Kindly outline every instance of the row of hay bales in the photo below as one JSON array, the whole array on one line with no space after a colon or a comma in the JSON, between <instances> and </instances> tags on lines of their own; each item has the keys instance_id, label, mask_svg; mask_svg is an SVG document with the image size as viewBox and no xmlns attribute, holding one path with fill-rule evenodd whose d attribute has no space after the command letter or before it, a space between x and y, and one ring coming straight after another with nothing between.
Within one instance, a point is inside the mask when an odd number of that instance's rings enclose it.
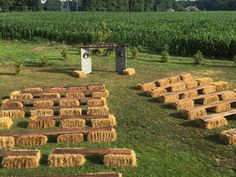
<instances>
[{"instance_id":1,"label":"row of hay bales","mask_svg":"<svg viewBox=\"0 0 236 177\"><path fill-rule=\"evenodd\" d=\"M210 78L201 78L195 79L188 73L184 73L179 75L169 77L140 84L137 85L138 89L146 92L148 96L155 98L159 101L170 105L180 111L184 117L190 120L196 120L197 125L203 128L210 129L228 125L228 122L225 116L231 116L236 114L232 108L236 106L236 90L230 90L230 84L223 81L215 82ZM234 128L233 130L225 131L220 134L221 139L222 139L229 144L236 143L236 132ZM209 112L215 113L208 115ZM229 139L229 134L231 135Z\"/></svg>"},{"instance_id":2,"label":"row of hay bales","mask_svg":"<svg viewBox=\"0 0 236 177\"><path fill-rule=\"evenodd\" d=\"M108 167L136 167L136 155L134 151L129 149L122 149L120 152L120 149L92 149L94 150L86 149L79 149L80 153L75 151L78 149L56 149L48 156L48 167L54 167L52 168L61 167L79 167L84 165L86 161L87 155L93 154L97 155L102 156L103 160L103 164ZM31 150L14 150L10 151L7 151L0 153L1 161L1 165L5 168L36 168L40 166L41 154L39 150L29 151ZM130 151L130 153L124 153L121 151ZM62 153L58 153L55 151L65 151ZM101 153L106 150L109 153ZM73 150L75 152L69 152Z\"/></svg>"}]
</instances>

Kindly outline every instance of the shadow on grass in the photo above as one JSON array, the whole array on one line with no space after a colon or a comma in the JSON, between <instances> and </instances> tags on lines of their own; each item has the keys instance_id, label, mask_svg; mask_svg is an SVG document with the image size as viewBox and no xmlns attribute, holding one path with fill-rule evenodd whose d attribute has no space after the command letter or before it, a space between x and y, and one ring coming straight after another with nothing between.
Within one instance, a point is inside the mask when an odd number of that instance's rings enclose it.
<instances>
[{"instance_id":1,"label":"shadow on grass","mask_svg":"<svg viewBox=\"0 0 236 177\"><path fill-rule=\"evenodd\" d=\"M147 97L146 93L145 92L141 92L139 93L138 94L138 95L143 97Z\"/></svg>"},{"instance_id":2,"label":"shadow on grass","mask_svg":"<svg viewBox=\"0 0 236 177\"><path fill-rule=\"evenodd\" d=\"M209 136L204 137L205 140L212 142L216 144L222 145L224 144L220 141L219 136L218 134L214 134Z\"/></svg>"},{"instance_id":3,"label":"shadow on grass","mask_svg":"<svg viewBox=\"0 0 236 177\"><path fill-rule=\"evenodd\" d=\"M4 96L0 98L3 100L8 99L9 99L9 96Z\"/></svg>"},{"instance_id":4,"label":"shadow on grass","mask_svg":"<svg viewBox=\"0 0 236 177\"><path fill-rule=\"evenodd\" d=\"M131 90L136 90L137 92L137 89L138 91L137 86L133 86L128 88Z\"/></svg>"},{"instance_id":5,"label":"shadow on grass","mask_svg":"<svg viewBox=\"0 0 236 177\"><path fill-rule=\"evenodd\" d=\"M86 158L86 160L94 164L103 164L103 156L95 155L87 155Z\"/></svg>"},{"instance_id":6,"label":"shadow on grass","mask_svg":"<svg viewBox=\"0 0 236 177\"><path fill-rule=\"evenodd\" d=\"M16 76L16 74L14 73L0 73L0 75L5 76Z\"/></svg>"},{"instance_id":7,"label":"shadow on grass","mask_svg":"<svg viewBox=\"0 0 236 177\"><path fill-rule=\"evenodd\" d=\"M173 109L171 105L172 104L161 104L160 108L161 107L163 109Z\"/></svg>"},{"instance_id":8,"label":"shadow on grass","mask_svg":"<svg viewBox=\"0 0 236 177\"><path fill-rule=\"evenodd\" d=\"M179 124L182 125L184 127L193 127L198 128L197 122L195 121L189 121Z\"/></svg>"},{"instance_id":9,"label":"shadow on grass","mask_svg":"<svg viewBox=\"0 0 236 177\"><path fill-rule=\"evenodd\" d=\"M170 116L175 118L178 119L182 119L183 120L184 119L181 113L182 112L174 112L176 113L171 113Z\"/></svg>"},{"instance_id":10,"label":"shadow on grass","mask_svg":"<svg viewBox=\"0 0 236 177\"><path fill-rule=\"evenodd\" d=\"M26 121L20 121L17 125L18 127L23 128L27 128L28 124L28 122Z\"/></svg>"},{"instance_id":11,"label":"shadow on grass","mask_svg":"<svg viewBox=\"0 0 236 177\"><path fill-rule=\"evenodd\" d=\"M44 165L47 165L48 159L48 155L43 154L41 155L40 164Z\"/></svg>"}]
</instances>

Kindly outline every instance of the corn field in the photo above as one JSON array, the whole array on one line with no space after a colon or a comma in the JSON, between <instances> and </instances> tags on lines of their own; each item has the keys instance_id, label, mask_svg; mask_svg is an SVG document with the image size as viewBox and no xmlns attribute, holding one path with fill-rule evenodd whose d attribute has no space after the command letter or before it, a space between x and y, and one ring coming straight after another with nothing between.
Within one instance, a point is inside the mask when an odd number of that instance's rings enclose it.
<instances>
[{"instance_id":1,"label":"corn field","mask_svg":"<svg viewBox=\"0 0 236 177\"><path fill-rule=\"evenodd\" d=\"M99 28L100 23L105 21L111 31L110 35L107 42L111 42L124 43L133 46L141 46L153 52L162 52L167 44L171 55L192 56L199 50L206 56L220 58L232 58L236 53L236 12L205 12L189 13L185 12L177 13L114 13L104 12L90 13L86 12L76 13L54 12L54 13L49 12L23 13L16 12L12 13L0 13L0 37L3 39L28 39L34 37L42 37L54 41L65 42L69 44L94 43L94 36Z\"/></svg>"}]
</instances>

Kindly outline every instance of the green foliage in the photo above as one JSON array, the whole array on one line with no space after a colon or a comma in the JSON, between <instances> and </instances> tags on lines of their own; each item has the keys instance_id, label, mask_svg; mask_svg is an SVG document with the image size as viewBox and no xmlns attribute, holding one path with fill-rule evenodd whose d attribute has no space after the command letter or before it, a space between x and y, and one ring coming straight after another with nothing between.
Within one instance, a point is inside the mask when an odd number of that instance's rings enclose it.
<instances>
[{"instance_id":1,"label":"green foliage","mask_svg":"<svg viewBox=\"0 0 236 177\"><path fill-rule=\"evenodd\" d=\"M130 48L131 58L136 59L138 56L139 51L137 47L132 47Z\"/></svg>"},{"instance_id":2,"label":"green foliage","mask_svg":"<svg viewBox=\"0 0 236 177\"><path fill-rule=\"evenodd\" d=\"M201 51L198 50L196 54L194 56L194 64L202 64L202 63L204 59L204 57Z\"/></svg>"},{"instance_id":3,"label":"green foliage","mask_svg":"<svg viewBox=\"0 0 236 177\"><path fill-rule=\"evenodd\" d=\"M24 65L24 61L20 59L16 59L18 60L15 60L14 67L15 65L15 74L18 75L20 74L23 69Z\"/></svg>"},{"instance_id":4,"label":"green foliage","mask_svg":"<svg viewBox=\"0 0 236 177\"><path fill-rule=\"evenodd\" d=\"M67 48L64 47L62 51L61 50L61 54L64 60L66 61L68 58L68 52Z\"/></svg>"},{"instance_id":5,"label":"green foliage","mask_svg":"<svg viewBox=\"0 0 236 177\"><path fill-rule=\"evenodd\" d=\"M235 54L233 60L236 65L236 56Z\"/></svg>"},{"instance_id":6,"label":"green foliage","mask_svg":"<svg viewBox=\"0 0 236 177\"><path fill-rule=\"evenodd\" d=\"M107 41L111 33L111 31L106 22L104 21L102 21L99 25L99 26L95 32L94 34L93 32L93 43L103 43Z\"/></svg>"},{"instance_id":7,"label":"green foliage","mask_svg":"<svg viewBox=\"0 0 236 177\"><path fill-rule=\"evenodd\" d=\"M169 51L168 45L165 45L164 49L161 53L161 61L163 62L167 62L169 58L170 55L168 51Z\"/></svg>"},{"instance_id":8,"label":"green foliage","mask_svg":"<svg viewBox=\"0 0 236 177\"><path fill-rule=\"evenodd\" d=\"M49 57L45 55L42 55L40 58L40 62L42 66L44 66L48 65L49 59Z\"/></svg>"}]
</instances>

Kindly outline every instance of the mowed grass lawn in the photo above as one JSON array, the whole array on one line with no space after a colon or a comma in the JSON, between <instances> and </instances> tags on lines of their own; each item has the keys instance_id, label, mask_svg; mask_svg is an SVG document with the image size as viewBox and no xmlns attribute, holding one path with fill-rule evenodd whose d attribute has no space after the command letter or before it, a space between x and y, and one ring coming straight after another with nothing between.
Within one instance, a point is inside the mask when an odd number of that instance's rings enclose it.
<instances>
[{"instance_id":1,"label":"mowed grass lawn","mask_svg":"<svg viewBox=\"0 0 236 177\"><path fill-rule=\"evenodd\" d=\"M99 57L93 56L93 66L94 72L85 79L72 78L70 74L74 69L80 69L80 56L77 51L76 47L67 46L69 53L69 59L65 62L60 55L63 46L44 42L10 41L0 41L0 97L8 96L11 91L20 90L27 86L41 86L96 83L104 83L110 92L110 97L108 98L110 111L117 117L118 125L116 128L118 135L118 140L114 143L89 144L85 142L80 144L66 144L62 145L51 142L46 145L39 147L18 147L21 149L40 149L43 155L40 167L35 169L11 169L11 170L0 168L0 176L8 176L59 175L80 174L100 172L118 172L123 173L124 177L187 177L200 176L204 177L209 176L213 177L220 176L236 176L236 147L223 145L218 139L217 135L220 131L231 128L236 127L236 120L231 120L228 126L217 129L211 130L200 129L193 126L189 121L184 119L173 109L142 95L139 91L135 90L135 86L140 82L159 78L184 72L189 72L195 77L211 77L216 81L221 80L230 82L235 89L236 87L236 65L231 61L207 60L204 65L192 65L192 58L183 58L173 57L166 63L162 63L159 56L144 53L140 53L137 59L128 59L128 66L136 69L137 74L131 77L128 77L116 74L114 54L108 57ZM104 167L98 158L89 158L85 166L78 168L48 168L46 165L48 155L53 149L59 147L98 148L130 148L134 149L137 155L138 164L137 168L110 168ZM16 59L23 59L28 66L25 66L21 75L15 77L13 62L11 62ZM50 58L48 66L40 67L38 61L45 55ZM16 125L22 125L22 123L16 122L13 129L24 130Z\"/></svg>"}]
</instances>

